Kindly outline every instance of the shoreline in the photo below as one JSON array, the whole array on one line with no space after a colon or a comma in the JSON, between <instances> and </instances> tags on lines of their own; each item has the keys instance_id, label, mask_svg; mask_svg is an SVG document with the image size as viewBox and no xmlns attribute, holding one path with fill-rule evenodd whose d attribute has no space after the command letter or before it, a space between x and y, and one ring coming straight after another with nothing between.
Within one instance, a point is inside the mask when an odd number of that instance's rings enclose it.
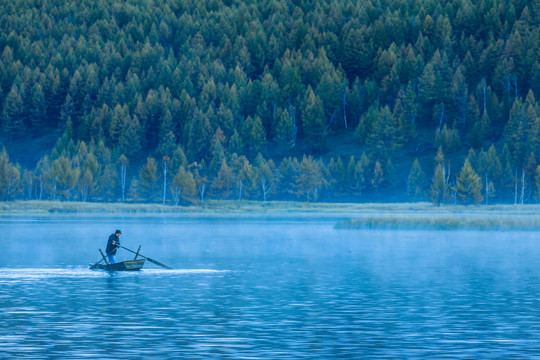
<instances>
[{"instance_id":1,"label":"shoreline","mask_svg":"<svg viewBox=\"0 0 540 360\"><path fill-rule=\"evenodd\" d=\"M540 205L511 205L469 206L457 205L438 207L426 202L412 203L316 203L273 201L266 203L255 201L209 200L202 205L178 206L154 204L114 203L92 203L31 200L26 201L0 202L0 218L6 218L31 216L46 217L84 216L91 217L107 216L140 217L150 216L157 217L231 217L247 218L254 217L297 217L335 219L334 228L338 230L433 230L508 231L540 231Z\"/></svg>"},{"instance_id":2,"label":"shoreline","mask_svg":"<svg viewBox=\"0 0 540 360\"><path fill-rule=\"evenodd\" d=\"M203 205L180 206L140 203L113 203L54 201L45 200L31 200L27 201L20 201L0 202L0 216L23 214L82 214L97 213L120 214L167 214L208 213L328 213L383 214L396 216L406 214L413 215L430 214L463 215L467 214L508 215L540 215L540 204L475 206L453 205L437 207L428 202L406 203L312 203L289 201L270 201L265 204L259 201L207 200Z\"/></svg>"}]
</instances>

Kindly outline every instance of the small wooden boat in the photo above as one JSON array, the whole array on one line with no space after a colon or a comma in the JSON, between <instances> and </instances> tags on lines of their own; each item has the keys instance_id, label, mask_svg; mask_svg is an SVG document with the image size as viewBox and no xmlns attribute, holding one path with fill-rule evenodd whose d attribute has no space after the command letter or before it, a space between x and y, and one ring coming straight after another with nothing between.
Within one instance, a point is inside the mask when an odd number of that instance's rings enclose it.
<instances>
[{"instance_id":1,"label":"small wooden boat","mask_svg":"<svg viewBox=\"0 0 540 360\"><path fill-rule=\"evenodd\" d=\"M134 260L118 262L113 264L99 264L90 268L95 269L110 271L136 271L141 269L145 263L145 259L140 259L138 260Z\"/></svg>"},{"instance_id":2,"label":"small wooden boat","mask_svg":"<svg viewBox=\"0 0 540 360\"><path fill-rule=\"evenodd\" d=\"M143 255L139 255L140 250L141 246L140 245L137 251L138 252L130 251L136 254L133 260L119 262L111 264L107 260L107 259L101 249L98 250L102 256L102 261L106 262L103 264L101 264L101 261L95 264L90 264L90 269L92 270L96 269L100 270L113 271L136 271L142 269L146 259L146 256L142 259L137 259L137 257Z\"/></svg>"}]
</instances>

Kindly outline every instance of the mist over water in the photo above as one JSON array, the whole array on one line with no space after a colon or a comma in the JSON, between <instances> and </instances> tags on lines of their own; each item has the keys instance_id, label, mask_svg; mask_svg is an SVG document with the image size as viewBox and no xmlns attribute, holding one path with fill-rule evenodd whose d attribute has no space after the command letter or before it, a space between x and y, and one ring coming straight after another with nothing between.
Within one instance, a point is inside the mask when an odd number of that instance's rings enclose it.
<instances>
[{"instance_id":1,"label":"mist over water","mask_svg":"<svg viewBox=\"0 0 540 360\"><path fill-rule=\"evenodd\" d=\"M0 219L0 358L70 359L93 358L179 358L194 359L217 358L291 358L530 358L540 355L540 303L540 246L535 232L379 231L334 230L334 224L348 215L313 215L236 216L198 215L166 217L154 216L79 216L75 215ZM88 265L101 259L97 248L105 249L107 237L117 228L122 230L121 244L135 251L142 244L141 253L176 269L164 270L147 261L141 272L113 273L88 270ZM116 260L132 259L133 254L120 249Z\"/></svg>"}]
</instances>

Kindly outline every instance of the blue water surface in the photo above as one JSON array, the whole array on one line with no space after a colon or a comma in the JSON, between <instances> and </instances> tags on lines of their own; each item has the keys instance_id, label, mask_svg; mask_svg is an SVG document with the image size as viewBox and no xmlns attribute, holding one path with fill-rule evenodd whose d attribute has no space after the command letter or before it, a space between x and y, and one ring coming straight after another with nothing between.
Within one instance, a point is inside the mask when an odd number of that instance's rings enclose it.
<instances>
[{"instance_id":1,"label":"blue water surface","mask_svg":"<svg viewBox=\"0 0 540 360\"><path fill-rule=\"evenodd\" d=\"M0 219L0 358L15 359L372 359L540 358L540 246L538 234L533 232L401 231L335 230L333 225L345 215L195 215L180 216L85 216L5 217ZM117 228L122 230L121 244L135 250L142 244L142 254L175 268L167 271L147 261L141 272L113 273L88 270L88 264L99 260L98 248L105 249L107 237ZM122 249L116 259L131 259L133 255Z\"/></svg>"}]
</instances>

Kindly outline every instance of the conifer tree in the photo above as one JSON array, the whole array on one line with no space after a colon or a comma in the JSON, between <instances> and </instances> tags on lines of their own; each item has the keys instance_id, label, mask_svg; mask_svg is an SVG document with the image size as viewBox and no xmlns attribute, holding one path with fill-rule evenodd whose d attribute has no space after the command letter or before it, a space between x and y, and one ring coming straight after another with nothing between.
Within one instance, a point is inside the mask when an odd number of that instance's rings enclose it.
<instances>
[{"instance_id":1,"label":"conifer tree","mask_svg":"<svg viewBox=\"0 0 540 360\"><path fill-rule=\"evenodd\" d=\"M235 153L241 155L244 153L244 146L241 138L239 134L235 129L229 141L228 151L231 155Z\"/></svg>"},{"instance_id":2,"label":"conifer tree","mask_svg":"<svg viewBox=\"0 0 540 360\"><path fill-rule=\"evenodd\" d=\"M279 174L279 187L281 190L283 196L291 195L295 195L295 189L298 179L300 175L300 164L296 158L289 157L283 159L280 164L278 172Z\"/></svg>"},{"instance_id":3,"label":"conifer tree","mask_svg":"<svg viewBox=\"0 0 540 360\"><path fill-rule=\"evenodd\" d=\"M173 198L173 202L175 206L179 205L181 201L187 201L191 202L196 195L197 190L195 180L192 173L188 170L183 165L179 167L177 172L172 181L170 189Z\"/></svg>"},{"instance_id":4,"label":"conifer tree","mask_svg":"<svg viewBox=\"0 0 540 360\"><path fill-rule=\"evenodd\" d=\"M323 175L322 166L320 162L314 160L312 156L306 156L304 155L299 167L299 172L296 184L298 196L304 196L307 202L317 199L320 191L326 187L327 182Z\"/></svg>"},{"instance_id":5,"label":"conifer tree","mask_svg":"<svg viewBox=\"0 0 540 360\"><path fill-rule=\"evenodd\" d=\"M25 129L25 125L23 121L24 115L24 103L19 86L14 85L11 89L6 98L2 113L2 127L7 136L12 139L19 138L24 134Z\"/></svg>"},{"instance_id":6,"label":"conifer tree","mask_svg":"<svg viewBox=\"0 0 540 360\"><path fill-rule=\"evenodd\" d=\"M187 149L188 149L188 157L192 160L198 160L206 158L209 154L208 152L211 138L213 133L210 122L206 114L195 111L191 124Z\"/></svg>"},{"instance_id":7,"label":"conifer tree","mask_svg":"<svg viewBox=\"0 0 540 360\"><path fill-rule=\"evenodd\" d=\"M47 107L44 93L43 88L40 83L37 83L32 86L31 93L31 100L30 121L33 127L41 130L44 125L45 125L47 116Z\"/></svg>"},{"instance_id":8,"label":"conifer tree","mask_svg":"<svg viewBox=\"0 0 540 360\"><path fill-rule=\"evenodd\" d=\"M159 176L157 170L157 164L155 159L151 157L148 157L146 163L140 168L138 176L138 191L141 199L147 202L154 202L157 196Z\"/></svg>"},{"instance_id":9,"label":"conifer tree","mask_svg":"<svg viewBox=\"0 0 540 360\"><path fill-rule=\"evenodd\" d=\"M356 160L352 154L345 170L345 180L346 184L345 188L347 192L354 192L355 187L356 183L355 179L355 175L357 164Z\"/></svg>"},{"instance_id":10,"label":"conifer tree","mask_svg":"<svg viewBox=\"0 0 540 360\"><path fill-rule=\"evenodd\" d=\"M377 154L382 157L385 158L399 148L402 144L396 142L397 138L397 127L394 121L394 119L388 107L386 106L376 111L376 116L371 125L371 131L367 136L366 141L366 145L373 147Z\"/></svg>"},{"instance_id":11,"label":"conifer tree","mask_svg":"<svg viewBox=\"0 0 540 360\"><path fill-rule=\"evenodd\" d=\"M381 164L378 159L375 163L374 168L373 175L370 182L376 194L378 194L381 186L385 180L385 175Z\"/></svg>"},{"instance_id":12,"label":"conifer tree","mask_svg":"<svg viewBox=\"0 0 540 360\"><path fill-rule=\"evenodd\" d=\"M209 171L209 175L212 177L216 176L220 170L223 166L223 162L225 159L225 153L222 145L220 141L218 139L215 144L213 152L212 159L209 164L208 171Z\"/></svg>"},{"instance_id":13,"label":"conifer tree","mask_svg":"<svg viewBox=\"0 0 540 360\"><path fill-rule=\"evenodd\" d=\"M256 116L253 118L248 116L245 121L242 127L241 131L242 137L245 153L248 157L254 158L258 153L262 152L264 153L266 149L266 136L264 128L260 117Z\"/></svg>"},{"instance_id":14,"label":"conifer tree","mask_svg":"<svg viewBox=\"0 0 540 360\"><path fill-rule=\"evenodd\" d=\"M281 154L285 153L293 146L294 142L296 129L295 129L293 120L288 110L284 109L280 109L277 113L277 123L275 127L275 139L277 143L278 149Z\"/></svg>"},{"instance_id":15,"label":"conifer tree","mask_svg":"<svg viewBox=\"0 0 540 360\"><path fill-rule=\"evenodd\" d=\"M434 175L432 179L432 183L430 188L429 197L435 206L440 206L444 205L449 200L450 196L449 192L450 188L447 182L446 176L443 164L437 164Z\"/></svg>"},{"instance_id":16,"label":"conifer tree","mask_svg":"<svg viewBox=\"0 0 540 360\"><path fill-rule=\"evenodd\" d=\"M157 152L161 155L170 157L176 148L176 137L174 134L174 128L172 116L171 112L168 110L166 110L161 120L160 130L160 134L158 142Z\"/></svg>"},{"instance_id":17,"label":"conifer tree","mask_svg":"<svg viewBox=\"0 0 540 360\"><path fill-rule=\"evenodd\" d=\"M395 122L398 128L398 132L397 135L401 137L399 143L406 144L416 136L416 128L417 130L416 122L418 109L417 96L414 91L412 83L410 81L404 92L402 89L398 94L395 106L392 114Z\"/></svg>"},{"instance_id":18,"label":"conifer tree","mask_svg":"<svg viewBox=\"0 0 540 360\"><path fill-rule=\"evenodd\" d=\"M456 181L455 191L461 203L466 204L478 204L482 202L484 198L482 194L482 183L481 179L472 167L468 158L467 158Z\"/></svg>"},{"instance_id":19,"label":"conifer tree","mask_svg":"<svg viewBox=\"0 0 540 360\"><path fill-rule=\"evenodd\" d=\"M220 198L224 199L228 199L234 189L234 178L233 173L231 169L227 164L227 162L223 159L219 170L216 175L213 179L211 187L214 195Z\"/></svg>"},{"instance_id":20,"label":"conifer tree","mask_svg":"<svg viewBox=\"0 0 540 360\"><path fill-rule=\"evenodd\" d=\"M3 201L8 201L13 200L20 191L21 176L19 167L15 166L10 162L9 157L4 147L0 155L0 199Z\"/></svg>"},{"instance_id":21,"label":"conifer tree","mask_svg":"<svg viewBox=\"0 0 540 360\"><path fill-rule=\"evenodd\" d=\"M80 168L74 168L71 160L63 155L52 162L51 171L50 176L55 178L55 187L50 189L54 192L56 196L59 196L61 200L70 200L73 196L72 192L76 185L80 175Z\"/></svg>"},{"instance_id":22,"label":"conifer tree","mask_svg":"<svg viewBox=\"0 0 540 360\"><path fill-rule=\"evenodd\" d=\"M306 145L311 152L321 152L326 150L325 125L326 123L322 103L319 97L315 95L311 87L308 87L302 113L303 128Z\"/></svg>"},{"instance_id":23,"label":"conifer tree","mask_svg":"<svg viewBox=\"0 0 540 360\"><path fill-rule=\"evenodd\" d=\"M182 166L186 167L187 165L187 159L181 145L178 145L176 149L173 153L171 160L171 168L174 169L178 169Z\"/></svg>"},{"instance_id":24,"label":"conifer tree","mask_svg":"<svg viewBox=\"0 0 540 360\"><path fill-rule=\"evenodd\" d=\"M368 185L369 177L368 170L369 172L370 161L365 152L364 151L362 155L357 163L355 168L354 177L355 182L354 184L353 191L358 194L361 194L365 190Z\"/></svg>"},{"instance_id":25,"label":"conifer tree","mask_svg":"<svg viewBox=\"0 0 540 360\"><path fill-rule=\"evenodd\" d=\"M424 195L423 192L425 180L425 176L422 170L418 159L415 160L412 165L407 181L407 194L411 200L416 201L422 199Z\"/></svg>"},{"instance_id":26,"label":"conifer tree","mask_svg":"<svg viewBox=\"0 0 540 360\"><path fill-rule=\"evenodd\" d=\"M235 174L236 187L238 196L237 199L240 200L248 194L253 184L254 180L254 170L248 159L243 155L238 157L233 155L231 161L231 165L233 169L233 173Z\"/></svg>"},{"instance_id":27,"label":"conifer tree","mask_svg":"<svg viewBox=\"0 0 540 360\"><path fill-rule=\"evenodd\" d=\"M348 179L341 156L334 161L332 157L328 166L328 170L329 170L332 178L335 183L336 191L340 196L344 194L348 184L351 179Z\"/></svg>"}]
</instances>

